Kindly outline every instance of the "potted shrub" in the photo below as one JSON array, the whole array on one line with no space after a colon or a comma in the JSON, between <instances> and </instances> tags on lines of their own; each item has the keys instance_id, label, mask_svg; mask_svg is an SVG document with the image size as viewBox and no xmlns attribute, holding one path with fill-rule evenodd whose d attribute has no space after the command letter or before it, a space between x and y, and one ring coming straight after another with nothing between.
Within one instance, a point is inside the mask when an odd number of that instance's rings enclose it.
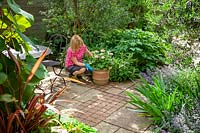
<instances>
[{"instance_id":1,"label":"potted shrub","mask_svg":"<svg viewBox=\"0 0 200 133\"><path fill-rule=\"evenodd\" d=\"M106 49L100 49L102 50L98 50L92 51L93 57L89 59L88 58L88 63L95 68L94 69L94 70L92 74L92 78L94 83L100 85L104 85L108 83L109 81L109 73L112 67L112 59L113 53L110 52L105 50Z\"/></svg>"}]
</instances>

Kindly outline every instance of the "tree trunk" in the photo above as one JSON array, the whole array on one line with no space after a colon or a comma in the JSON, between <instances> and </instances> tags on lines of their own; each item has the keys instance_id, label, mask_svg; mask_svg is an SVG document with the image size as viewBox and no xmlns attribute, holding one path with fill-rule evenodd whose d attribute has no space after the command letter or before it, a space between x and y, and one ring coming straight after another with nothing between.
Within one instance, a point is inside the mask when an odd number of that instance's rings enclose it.
<instances>
[{"instance_id":1,"label":"tree trunk","mask_svg":"<svg viewBox=\"0 0 200 133\"><path fill-rule=\"evenodd\" d=\"M80 34L80 30L81 32L80 28L81 29L80 23L80 19L79 6L79 0L73 0L74 6L75 15L74 22L73 30L74 34Z\"/></svg>"}]
</instances>

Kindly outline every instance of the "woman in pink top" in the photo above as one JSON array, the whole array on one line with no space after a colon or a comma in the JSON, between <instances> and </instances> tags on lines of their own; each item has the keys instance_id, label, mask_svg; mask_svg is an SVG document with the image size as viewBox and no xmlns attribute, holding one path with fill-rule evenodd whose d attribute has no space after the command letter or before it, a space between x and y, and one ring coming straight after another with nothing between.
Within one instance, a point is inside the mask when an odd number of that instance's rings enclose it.
<instances>
[{"instance_id":1,"label":"woman in pink top","mask_svg":"<svg viewBox=\"0 0 200 133\"><path fill-rule=\"evenodd\" d=\"M70 74L70 76L74 76L76 79L77 75L79 75L83 74L86 70L85 64L83 62L83 57L85 53L89 56L92 56L91 52L87 49L87 47L84 43L82 39L79 35L73 35L70 41L70 46L67 51L65 64L66 68Z\"/></svg>"}]
</instances>

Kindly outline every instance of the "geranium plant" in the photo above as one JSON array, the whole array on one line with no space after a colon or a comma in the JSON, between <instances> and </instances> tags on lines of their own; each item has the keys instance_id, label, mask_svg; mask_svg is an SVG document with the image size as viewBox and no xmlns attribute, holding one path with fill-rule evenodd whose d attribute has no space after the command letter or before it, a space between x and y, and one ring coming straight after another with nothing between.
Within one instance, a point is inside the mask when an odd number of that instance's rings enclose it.
<instances>
[{"instance_id":1,"label":"geranium plant","mask_svg":"<svg viewBox=\"0 0 200 133\"><path fill-rule=\"evenodd\" d=\"M87 59L87 63L89 63L94 69L95 70L110 70L112 67L112 59L113 53L109 52L111 51L107 51L104 49L100 49L102 50L98 50L92 51L93 56L92 57Z\"/></svg>"}]
</instances>

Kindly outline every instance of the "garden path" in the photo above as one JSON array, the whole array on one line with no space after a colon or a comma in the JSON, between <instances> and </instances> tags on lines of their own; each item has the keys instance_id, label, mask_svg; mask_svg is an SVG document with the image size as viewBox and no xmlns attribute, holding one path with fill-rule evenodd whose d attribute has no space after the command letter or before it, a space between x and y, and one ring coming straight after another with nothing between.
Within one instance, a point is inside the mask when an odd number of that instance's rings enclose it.
<instances>
[{"instance_id":1,"label":"garden path","mask_svg":"<svg viewBox=\"0 0 200 133\"><path fill-rule=\"evenodd\" d=\"M70 115L74 117L80 121L86 124L96 128L101 133L144 133L151 132L149 127L150 121L146 118L141 116L136 112L131 111L136 107L128 103L129 98L125 95L125 91L129 91L134 92L134 87L138 82L137 80L133 82L129 81L119 83L117 82L111 82L108 84L103 86L99 86L92 83L88 83L84 85L76 83L68 82L68 89L58 98L69 102L57 101L56 104L57 108L60 109L64 117L65 117L67 111L67 117ZM64 85L62 79L55 82L58 85L54 85L54 91L55 91ZM49 72L50 76L54 76L53 72Z\"/></svg>"}]
</instances>

